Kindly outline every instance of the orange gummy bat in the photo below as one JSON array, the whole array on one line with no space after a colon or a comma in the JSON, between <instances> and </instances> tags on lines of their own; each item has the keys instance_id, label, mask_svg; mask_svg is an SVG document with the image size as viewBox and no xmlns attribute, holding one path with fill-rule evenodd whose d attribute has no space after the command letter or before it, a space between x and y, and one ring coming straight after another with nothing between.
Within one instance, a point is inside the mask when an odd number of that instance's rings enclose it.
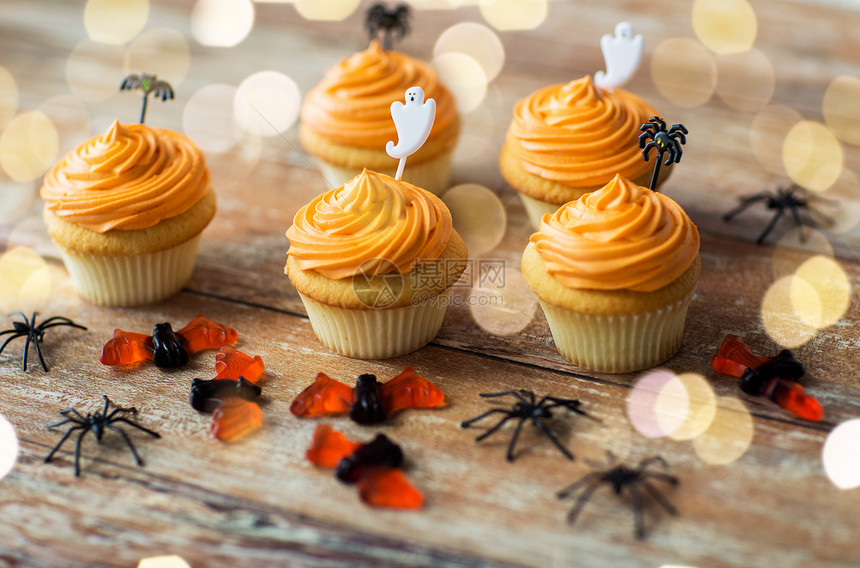
<instances>
[{"instance_id":1,"label":"orange gummy bat","mask_svg":"<svg viewBox=\"0 0 860 568\"><path fill-rule=\"evenodd\" d=\"M334 468L336 477L344 483L357 483L360 498L368 505L378 507L413 509L421 507L423 503L423 495L408 481L400 468L403 460L402 450L383 434L378 434L374 440L366 444L362 444L350 441L340 432L333 429L329 425L321 424L316 428L311 446L306 454L309 461L321 467Z\"/></svg>"},{"instance_id":2,"label":"orange gummy bat","mask_svg":"<svg viewBox=\"0 0 860 568\"><path fill-rule=\"evenodd\" d=\"M262 425L262 413L256 401L262 390L256 383L264 370L264 364L260 356L251 357L229 346L222 346L216 356L216 377L211 380L193 379L191 387L190 402L193 408L202 412L212 412L213 416L210 430L217 439L224 441L234 441Z\"/></svg>"},{"instance_id":3,"label":"orange gummy bat","mask_svg":"<svg viewBox=\"0 0 860 568\"><path fill-rule=\"evenodd\" d=\"M113 337L106 343L101 353L100 362L109 366L124 365L149 360L159 367L178 367L186 364L190 353L234 343L239 339L236 330L210 320L200 314L179 331L174 332L169 322L154 324L152 336L115 329Z\"/></svg>"},{"instance_id":4,"label":"orange gummy bat","mask_svg":"<svg viewBox=\"0 0 860 568\"><path fill-rule=\"evenodd\" d=\"M258 404L238 397L221 398L221 404L213 411L210 431L217 439L227 442L235 441L249 433L262 425L262 413Z\"/></svg>"},{"instance_id":5,"label":"orange gummy bat","mask_svg":"<svg viewBox=\"0 0 860 568\"><path fill-rule=\"evenodd\" d=\"M805 420L816 421L823 417L823 409L818 401L806 393L804 388L797 382L805 372L804 368L793 356L789 350L784 350L774 357L755 356L750 349L739 336L728 334L724 340L718 353L712 357L711 366L715 371L739 378L739 386L745 392L755 395L765 395L783 408Z\"/></svg>"},{"instance_id":6,"label":"orange gummy bat","mask_svg":"<svg viewBox=\"0 0 860 568\"><path fill-rule=\"evenodd\" d=\"M289 409L295 415L301 417L348 413L352 420L361 424L371 424L381 422L391 413L408 408L430 408L444 406L445 400L443 392L431 382L417 374L412 367L407 367L404 371L386 383L379 383L375 375L363 374L358 377L354 388L329 377L324 373L320 372L313 383L298 395Z\"/></svg>"}]
</instances>

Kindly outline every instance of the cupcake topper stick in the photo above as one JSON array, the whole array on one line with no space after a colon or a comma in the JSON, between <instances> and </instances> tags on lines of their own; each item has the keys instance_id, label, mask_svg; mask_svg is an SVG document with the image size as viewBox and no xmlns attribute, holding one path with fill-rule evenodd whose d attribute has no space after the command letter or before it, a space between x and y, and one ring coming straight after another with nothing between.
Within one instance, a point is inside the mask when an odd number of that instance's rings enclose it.
<instances>
[{"instance_id":1,"label":"cupcake topper stick","mask_svg":"<svg viewBox=\"0 0 860 568\"><path fill-rule=\"evenodd\" d=\"M400 4L393 9L388 9L384 3L375 3L365 12L365 28L368 32L371 40L378 38L380 31L383 35L383 47L386 51L391 49L393 39L401 40L410 30L409 23L410 11L408 5Z\"/></svg>"},{"instance_id":2,"label":"cupcake topper stick","mask_svg":"<svg viewBox=\"0 0 860 568\"><path fill-rule=\"evenodd\" d=\"M400 180L405 166L406 158L416 152L424 143L427 139L434 123L436 111L436 104L434 99L424 100L425 93L421 87L415 86L408 89L405 94L405 104L399 101L394 101L391 105L390 110L398 136L398 142L388 141L386 147L386 152L392 157L400 160L398 166L395 179Z\"/></svg>"},{"instance_id":3,"label":"cupcake topper stick","mask_svg":"<svg viewBox=\"0 0 860 568\"><path fill-rule=\"evenodd\" d=\"M644 40L641 35L634 35L633 25L628 22L621 22L615 26L615 35L604 34L601 39L601 49L605 60L606 72L597 71L594 76L594 83L602 89L611 89L622 86L634 75L641 61Z\"/></svg>"},{"instance_id":4,"label":"cupcake topper stick","mask_svg":"<svg viewBox=\"0 0 860 568\"><path fill-rule=\"evenodd\" d=\"M125 77L120 86L120 90L130 90L141 89L143 92L143 99L140 123L144 124L147 107L148 97L150 93L154 93L156 97L160 97L162 101L174 98L174 93L170 84L162 80L158 80L156 75L151 75L143 73L142 75L132 74Z\"/></svg>"},{"instance_id":5,"label":"cupcake topper stick","mask_svg":"<svg viewBox=\"0 0 860 568\"><path fill-rule=\"evenodd\" d=\"M667 130L665 121L657 116L652 116L647 123L643 124L639 129L643 132L638 139L639 147L643 149L643 155L645 162L649 161L649 153L652 148L657 148L657 157L649 188L655 192L661 163L664 153L669 153L664 164L668 166L672 163L679 163L682 156L681 144L685 144L688 131L683 124L674 124Z\"/></svg>"}]
</instances>

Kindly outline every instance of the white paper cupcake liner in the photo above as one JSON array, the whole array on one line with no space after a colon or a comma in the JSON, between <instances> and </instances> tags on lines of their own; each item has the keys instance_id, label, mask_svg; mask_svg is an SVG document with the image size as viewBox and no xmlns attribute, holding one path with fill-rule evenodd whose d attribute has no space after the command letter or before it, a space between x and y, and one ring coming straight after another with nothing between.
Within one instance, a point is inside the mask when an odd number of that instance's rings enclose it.
<instances>
[{"instance_id":1,"label":"white paper cupcake liner","mask_svg":"<svg viewBox=\"0 0 860 568\"><path fill-rule=\"evenodd\" d=\"M681 344L686 316L692 293L683 299L654 311L636 314L614 315L583 314L541 301L556 347L561 355L575 365L595 372L622 373L643 370L659 365L675 354Z\"/></svg>"},{"instance_id":2,"label":"white paper cupcake liner","mask_svg":"<svg viewBox=\"0 0 860 568\"><path fill-rule=\"evenodd\" d=\"M316 301L300 293L314 332L323 345L342 355L362 359L383 359L397 357L419 349L431 341L440 330L447 308L446 296L401 308L359 310L329 306Z\"/></svg>"},{"instance_id":3,"label":"white paper cupcake liner","mask_svg":"<svg viewBox=\"0 0 860 568\"><path fill-rule=\"evenodd\" d=\"M437 195L444 193L449 187L452 152L448 151L435 158L422 162L414 164L407 159L402 180ZM345 168L317 159L316 161L319 166L326 181L334 187L341 185L353 179L362 172L362 168ZM380 169L374 168L374 171L393 177L396 173L397 161L392 158L393 167L389 169Z\"/></svg>"},{"instance_id":4,"label":"white paper cupcake liner","mask_svg":"<svg viewBox=\"0 0 860 568\"><path fill-rule=\"evenodd\" d=\"M177 293L190 279L194 267L200 236L198 235L190 240L169 249L155 253L130 256L100 256L76 253L58 245L66 267L75 287L83 298L96 304L119 307L154 303Z\"/></svg>"},{"instance_id":5,"label":"white paper cupcake liner","mask_svg":"<svg viewBox=\"0 0 860 568\"><path fill-rule=\"evenodd\" d=\"M545 214L554 214L562 205L539 200L520 192L517 192L525 208L529 220L535 231L539 230L541 220Z\"/></svg>"}]
</instances>

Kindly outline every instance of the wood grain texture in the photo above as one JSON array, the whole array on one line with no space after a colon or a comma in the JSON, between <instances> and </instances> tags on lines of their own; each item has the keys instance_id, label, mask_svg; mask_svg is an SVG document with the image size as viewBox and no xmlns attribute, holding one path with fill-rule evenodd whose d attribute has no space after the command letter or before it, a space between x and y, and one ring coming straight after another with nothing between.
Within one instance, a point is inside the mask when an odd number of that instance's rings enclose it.
<instances>
[{"instance_id":1,"label":"wood grain texture","mask_svg":"<svg viewBox=\"0 0 860 568\"><path fill-rule=\"evenodd\" d=\"M0 357L0 413L15 426L22 448L15 469L0 481L0 567L133 566L144 557L178 553L193 566L699 566L854 566L860 556L857 489L842 492L825 476L821 448L832 427L860 415L858 384L860 241L856 174L846 174L828 195L839 199L840 230L822 233L851 286L850 306L842 318L794 350L807 369L806 388L825 406L825 419L816 425L795 419L765 399L743 395L732 378L715 374L707 363L727 332L741 335L760 353L779 349L762 322L762 300L774 282L820 251L814 247L753 244L769 213L761 206L728 225L720 219L740 197L787 181L766 171L751 154L749 135L755 113L732 110L715 95L704 107L684 108L665 100L650 79L647 60L661 39L693 36L689 1L614 2L550 2L550 18L535 31L499 33L507 52L504 71L492 84L481 111L464 117L464 135L479 147L454 161L454 183L482 183L497 195L507 211L506 232L498 246L480 257L515 269L531 230L515 193L502 181L495 162L515 101L542 85L570 80L602 67L598 38L626 17L647 37L646 62L629 87L692 132L681 163L665 187L701 228L704 272L693 298L681 349L664 367L703 375L715 391L723 430L740 436L746 422L752 425L750 445L739 459L715 466L701 457L701 445L731 446L708 435L694 441L644 437L633 427L627 405L640 374L596 374L574 367L557 354L540 307L523 316L523 329L504 336L481 329L467 305L452 305L438 337L426 349L389 361L358 361L334 355L318 344L296 292L283 273L287 229L297 209L328 186L299 150L295 127L280 137L243 141L226 153L207 156L220 210L204 234L194 275L184 292L159 304L133 309L98 308L78 299L40 220L39 182L16 183L1 174L0 251L28 246L45 260L51 283L50 299L4 307L67 315L89 327L87 332L54 327L43 344L50 371L20 369L24 341L11 342ZM365 440L382 431L404 447L408 477L426 496L426 507L417 513L375 510L362 506L355 491L303 459L318 420L300 420L288 413L289 403L321 371L346 382L367 371L389 380L409 364L445 391L449 405L433 411L403 411L381 426L361 427L341 417L326 420L352 438ZM172 105L151 105L151 121L181 131L184 104L197 89L216 82L236 86L252 71L274 69L293 77L303 94L319 80L324 69L366 44L358 13L340 23L306 22L290 4L255 4L256 22L250 37L232 49L200 47L189 35L192 1L152 2L147 28L170 27L188 36L192 65ZM210 419L187 404L191 379L214 377L214 351L197 353L183 370L109 369L98 364L98 353L115 328L145 332L157 321L183 325L199 313L238 329L240 351L264 358L263 428L234 444L221 444L208 434ZM860 76L859 10L842 2L754 2L758 23L756 47L767 55L777 75L773 104L789 106L806 118L820 121L823 92L836 75ZM68 54L84 37L81 2L12 0L0 11L0 64L16 77L20 111L36 109L51 97L68 94L65 71ZM555 499L557 490L606 463L608 451L626 463L661 454L682 483L664 491L681 513L673 518L651 503L646 510L647 540L635 540L630 504L604 487L594 495L574 527L564 521L572 502ZM493 407L477 393L522 389L578 399L599 422L557 412L551 426L577 459L570 463L531 426L525 426L513 464L503 459L512 428L475 444L481 428L461 429L459 423ZM84 443L81 479L73 478L71 442L48 465L42 461L62 434L45 428L66 407L95 411L103 395L140 411L139 421L163 434L160 440L130 433L146 465L138 469L120 439L108 433L100 446L88 435ZM86 121L73 112L54 116L61 153L105 128L115 117L135 118L135 96L119 94L99 103L86 103ZM404 51L429 60L438 34L457 21L483 21L477 6L419 12ZM860 172L860 149L843 143L845 171ZM791 225L780 223L769 241L775 243ZM92 62L103 73L117 73L102 61ZM460 287L458 299L476 294Z\"/></svg>"}]
</instances>

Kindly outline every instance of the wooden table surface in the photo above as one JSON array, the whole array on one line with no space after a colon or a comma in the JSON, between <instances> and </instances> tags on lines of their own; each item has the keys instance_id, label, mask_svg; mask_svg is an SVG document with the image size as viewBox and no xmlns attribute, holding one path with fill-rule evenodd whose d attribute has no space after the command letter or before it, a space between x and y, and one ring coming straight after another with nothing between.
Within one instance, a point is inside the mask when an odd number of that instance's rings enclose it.
<instances>
[{"instance_id":1,"label":"wooden table surface","mask_svg":"<svg viewBox=\"0 0 860 568\"><path fill-rule=\"evenodd\" d=\"M772 68L775 90L757 99L764 76L741 81L745 110L728 105L717 92L691 107L669 99L651 77L657 48L672 37L697 43L689 1L548 2L548 18L534 31L498 31L507 59L479 108L464 116L464 140L454 164L454 183L480 183L496 195L507 216L482 219L484 238L506 221L499 243L478 257L507 267L503 304L476 310L465 303L482 292L461 288L437 338L428 347L394 360L362 361L339 356L319 346L294 288L283 274L287 229L297 208L328 187L299 151L295 125L279 137L245 138L227 151L207 153L220 211L203 235L193 279L179 295L155 305L124 309L98 307L78 299L41 222L40 175L21 180L0 172L0 305L4 312L21 310L70 316L89 330L50 329L42 346L51 371L45 374L31 354L28 372L21 371L23 340L10 343L0 358L0 412L15 428L20 448L13 470L0 481L0 566L135 566L144 558L178 554L193 567L214 566L856 566L860 561L859 489L840 489L827 477L821 448L835 427L860 415L858 283L860 279L859 147L840 141L843 172L825 195L839 205L822 204L838 221L800 243L782 220L763 247L753 242L771 215L761 203L728 225L721 218L740 196L790 183L779 170L783 136L799 118L822 124L825 92L836 76L860 77L860 12L856 3L835 1L752 2L758 27L754 53L717 57L704 48L678 51L678 62L700 51L717 70L716 88L726 94L741 60ZM518 276L519 257L531 233L522 206L498 173L496 159L514 102L542 85L563 82L603 68L598 39L622 19L629 19L646 38L646 58L628 88L652 102L670 122L682 122L691 130L682 161L665 187L699 226L704 271L693 299L681 349L663 368L703 376L717 399L715 419L696 439L641 434L628 409L644 393L639 374L588 373L567 363L556 351L544 317ZM116 46L85 41L84 2L6 0L0 10L0 65L13 76L19 95L12 116L40 110L53 121L59 156L115 119L136 120L137 96L117 93L99 101L81 96L81 81L119 83L124 55L133 43ZM404 447L409 477L427 498L422 511L375 510L361 504L355 492L303 458L318 420L301 420L288 413L289 402L321 371L345 381L370 371L386 381L410 364L446 393L449 405L435 411L404 411L382 426L361 427L341 417L324 420L361 441L382 431ZM366 45L359 10L343 22L307 22L292 4L255 4L256 20L248 37L234 47L204 47L192 37L192 1L151 1L145 29L168 28L187 39L190 67L175 84L177 101L150 103L148 123L181 130L191 95L212 84L236 87L255 71L272 70L290 76L305 94L331 64ZM200 313L237 329L239 350L265 360L263 427L233 445L218 442L209 435L209 419L187 404L190 379L213 376L213 353L196 354L187 367L176 370L106 368L97 362L100 349L115 327L143 332L160 320L182 324ZM793 336L795 354L807 367L806 388L822 402L826 415L818 424L796 419L766 399L742 394L735 379L712 372L708 362L727 332L741 335L760 353L773 354ZM564 521L571 503L556 500L555 492L605 462L608 450L629 465L656 454L666 459L681 485L665 492L681 513L675 518L646 501L647 539L635 540L629 500L598 490L573 527ZM491 407L477 394L522 388L579 400L600 422L557 414L551 425L577 458L570 463L530 426L524 429L515 462L503 459L510 428L479 444L458 423ZM162 433L159 441L132 433L146 466L137 468L119 438L109 433L100 446L89 435L83 444L82 477L74 478L70 443L47 465L42 460L61 434L44 428L64 407L95 411L103 395L140 411L138 420ZM815 330L790 310L792 273L813 256L839 268L847 310ZM458 21L486 22L473 1L458 9L418 10L402 50L429 61L438 35ZM857 440L837 462L857 468ZM839 286L817 295L826 308ZM694 82L678 68L678 90ZM467 225L467 238L479 238L482 229Z\"/></svg>"}]
</instances>

